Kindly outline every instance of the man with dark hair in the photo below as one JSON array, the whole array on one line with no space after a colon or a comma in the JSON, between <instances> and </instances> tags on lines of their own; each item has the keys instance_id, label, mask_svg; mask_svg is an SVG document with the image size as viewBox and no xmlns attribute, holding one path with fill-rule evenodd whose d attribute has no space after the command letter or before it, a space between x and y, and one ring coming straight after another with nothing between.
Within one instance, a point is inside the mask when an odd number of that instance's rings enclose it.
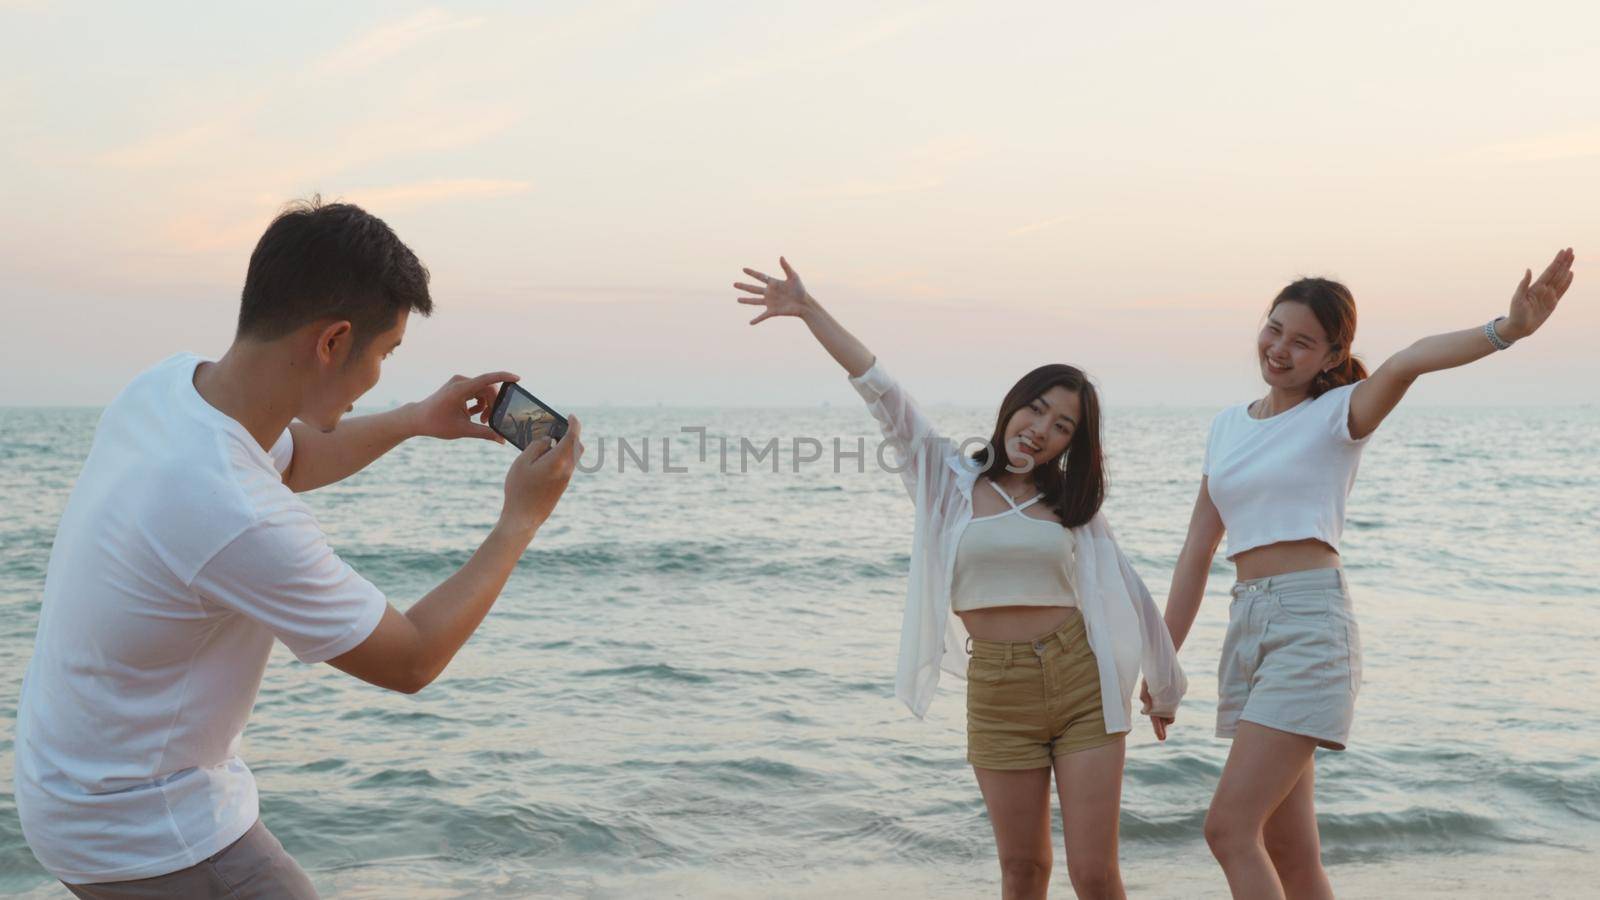
<instances>
[{"instance_id":1,"label":"man with dark hair","mask_svg":"<svg viewBox=\"0 0 1600 900\"><path fill-rule=\"evenodd\" d=\"M498 383L517 379L505 371L452 379L428 399L379 414L339 421L379 379L381 361L400 345L410 312L431 313L427 270L383 222L353 205L312 202L292 206L269 226L250 258L235 341L215 363L182 353L137 376L105 410L52 546L33 657L23 685L15 738L16 799L25 837L39 861L79 897L314 897L309 879L259 821L255 782L237 752L275 637L305 662L325 662L379 687L413 694L436 678L488 613L520 556L558 502L582 450L576 417L560 443L529 446L509 467L500 519L470 561L402 614L335 554L298 493L346 478L410 436L500 438L485 424Z\"/></svg>"}]
</instances>

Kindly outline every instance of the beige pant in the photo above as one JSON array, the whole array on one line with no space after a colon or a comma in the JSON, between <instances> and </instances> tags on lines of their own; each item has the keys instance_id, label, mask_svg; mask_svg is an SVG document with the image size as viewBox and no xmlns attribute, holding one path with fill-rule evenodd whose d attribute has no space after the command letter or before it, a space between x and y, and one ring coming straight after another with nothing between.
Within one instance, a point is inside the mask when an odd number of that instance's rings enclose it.
<instances>
[{"instance_id":1,"label":"beige pant","mask_svg":"<svg viewBox=\"0 0 1600 900\"><path fill-rule=\"evenodd\" d=\"M1123 732L1107 734L1097 661L1089 647L1082 615L1075 608L1061 628L1028 642L972 640L967 682L968 760L974 766L991 769L1019 770L1049 767L1054 758L1122 739Z\"/></svg>"},{"instance_id":2,"label":"beige pant","mask_svg":"<svg viewBox=\"0 0 1600 900\"><path fill-rule=\"evenodd\" d=\"M241 838L201 863L172 873L138 880L89 884L66 884L67 888L77 897L95 900L182 900L220 898L232 900L315 900L318 896L305 873L259 820Z\"/></svg>"},{"instance_id":3,"label":"beige pant","mask_svg":"<svg viewBox=\"0 0 1600 900\"><path fill-rule=\"evenodd\" d=\"M1345 750L1361 679L1361 643L1346 580L1340 568L1321 568L1238 582L1233 588L1233 600L1219 668L1217 736L1232 739L1241 721L1316 739L1321 748Z\"/></svg>"}]
</instances>

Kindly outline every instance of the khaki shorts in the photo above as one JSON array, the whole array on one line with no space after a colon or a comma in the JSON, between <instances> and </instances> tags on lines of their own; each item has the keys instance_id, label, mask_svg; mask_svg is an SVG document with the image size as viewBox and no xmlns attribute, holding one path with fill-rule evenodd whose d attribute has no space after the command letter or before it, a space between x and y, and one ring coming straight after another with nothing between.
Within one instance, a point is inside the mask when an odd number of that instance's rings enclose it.
<instances>
[{"instance_id":1,"label":"khaki shorts","mask_svg":"<svg viewBox=\"0 0 1600 900\"><path fill-rule=\"evenodd\" d=\"M160 876L130 881L65 885L73 895L88 900L210 900L315 900L319 897L305 873L286 852L276 838L258 820L243 836L216 854L194 866Z\"/></svg>"},{"instance_id":2,"label":"khaki shorts","mask_svg":"<svg viewBox=\"0 0 1600 900\"><path fill-rule=\"evenodd\" d=\"M1082 616L1074 609L1068 621L1055 631L1026 642L972 640L967 682L968 762L980 768L1016 770L1049 767L1054 758L1120 740L1124 733L1106 733L1097 661L1088 645Z\"/></svg>"},{"instance_id":3,"label":"khaki shorts","mask_svg":"<svg viewBox=\"0 0 1600 900\"><path fill-rule=\"evenodd\" d=\"M1361 643L1342 569L1325 567L1239 582L1232 588L1233 598L1220 664L1216 732L1219 737L1234 738L1241 720L1289 733L1314 738L1323 749L1345 750L1361 679Z\"/></svg>"}]
</instances>

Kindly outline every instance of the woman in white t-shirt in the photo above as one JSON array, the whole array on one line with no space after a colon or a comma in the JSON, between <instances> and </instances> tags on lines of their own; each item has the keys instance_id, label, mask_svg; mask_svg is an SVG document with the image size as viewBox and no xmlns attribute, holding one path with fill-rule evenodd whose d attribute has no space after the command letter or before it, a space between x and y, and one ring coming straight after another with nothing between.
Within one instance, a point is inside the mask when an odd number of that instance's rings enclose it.
<instances>
[{"instance_id":1,"label":"woman in white t-shirt","mask_svg":"<svg viewBox=\"0 0 1600 900\"><path fill-rule=\"evenodd\" d=\"M1206 838L1236 897L1332 897L1322 865L1314 804L1314 749L1344 749L1360 680L1361 646L1338 550L1347 497L1366 441L1420 375L1470 363L1535 332L1547 319L1572 280L1572 250L1561 250L1536 282L1529 270L1515 290L1508 315L1478 327L1424 338L1390 358L1369 377L1351 352L1357 318L1353 297L1342 284L1315 277L1296 281L1277 295L1257 339L1256 355L1268 393L1254 402L1225 409L1211 424L1200 486L1184 547L1176 565L1165 617L1174 641L1181 646L1198 612L1211 562L1225 532L1237 576L1219 671L1218 735L1234 741L1204 826Z\"/></svg>"},{"instance_id":2,"label":"woman in white t-shirt","mask_svg":"<svg viewBox=\"0 0 1600 900\"><path fill-rule=\"evenodd\" d=\"M1022 377L1003 399L993 434L971 458L936 431L914 402L867 349L811 298L793 269L781 260L786 280L745 268L756 284L734 283L750 295L739 301L766 307L751 325L776 316L797 316L848 374L882 430L915 509L915 527L895 693L920 717L935 695L941 669L968 677L968 752L995 832L1005 897L1044 897L1053 860L1049 813L1052 770L1060 790L1070 880L1081 896L1122 897L1117 845L1125 734L1130 729L1131 699L1141 668L1149 688L1145 709L1162 737L1186 686L1160 615L1098 511L1104 495L1096 392L1081 371L1066 365L1044 365Z\"/></svg>"}]
</instances>

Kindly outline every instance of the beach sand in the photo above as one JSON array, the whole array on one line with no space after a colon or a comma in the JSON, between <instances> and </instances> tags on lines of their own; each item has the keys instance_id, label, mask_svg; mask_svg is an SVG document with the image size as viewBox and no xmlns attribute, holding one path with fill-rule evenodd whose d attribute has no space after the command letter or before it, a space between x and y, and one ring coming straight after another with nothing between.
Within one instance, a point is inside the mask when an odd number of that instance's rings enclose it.
<instances>
[{"instance_id":1,"label":"beach sand","mask_svg":"<svg viewBox=\"0 0 1600 900\"><path fill-rule=\"evenodd\" d=\"M992 865L958 882L911 867L881 866L825 872L742 873L674 870L635 876L590 876L578 873L543 874L498 866L484 866L471 878L458 878L451 884L417 888L417 876L437 881L438 860L420 859L312 873L318 887L328 898L444 900L490 897L580 898L587 900L636 900L640 898L695 900L844 900L890 898L938 900L998 896L998 869ZM1342 863L1328 868L1339 898L1473 898L1516 900L1575 900L1600 896L1600 847L1559 850L1548 848L1510 848L1502 854L1467 853L1457 856L1428 855ZM1202 850L1184 846L1162 861L1123 859L1128 897L1160 900L1226 900L1229 896L1222 873ZM1064 861L1058 857L1050 896L1073 898ZM29 898L59 898L71 896L58 886L42 886L21 896Z\"/></svg>"}]
</instances>

